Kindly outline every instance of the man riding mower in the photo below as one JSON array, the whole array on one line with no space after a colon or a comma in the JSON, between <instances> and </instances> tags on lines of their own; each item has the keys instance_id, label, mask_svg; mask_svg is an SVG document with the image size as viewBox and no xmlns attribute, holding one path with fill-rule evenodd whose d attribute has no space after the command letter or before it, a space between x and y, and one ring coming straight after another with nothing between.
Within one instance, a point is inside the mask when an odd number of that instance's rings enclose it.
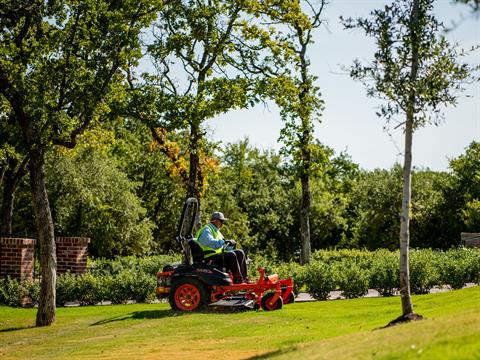
<instances>
[{"instance_id":1,"label":"man riding mower","mask_svg":"<svg viewBox=\"0 0 480 360\"><path fill-rule=\"evenodd\" d=\"M217 221L226 221L222 213L212 213L211 223L205 226L197 233L197 237L193 237L193 230L196 224L198 209L198 202L196 198L188 198L185 203L180 221L177 239L183 249L183 260L182 264L167 265L157 275L157 284L156 293L159 298L168 297L172 309L182 311L191 311L202 310L208 307L228 307L250 309L279 310L283 305L294 301L293 286L293 279L279 280L277 274L265 276L265 269L258 268L260 275L256 282L248 282L246 269L245 258L243 251L234 249L234 244L224 239L219 230L221 226ZM205 239L212 240L217 240L216 245L222 244L216 249L206 245Z\"/></svg>"}]
</instances>

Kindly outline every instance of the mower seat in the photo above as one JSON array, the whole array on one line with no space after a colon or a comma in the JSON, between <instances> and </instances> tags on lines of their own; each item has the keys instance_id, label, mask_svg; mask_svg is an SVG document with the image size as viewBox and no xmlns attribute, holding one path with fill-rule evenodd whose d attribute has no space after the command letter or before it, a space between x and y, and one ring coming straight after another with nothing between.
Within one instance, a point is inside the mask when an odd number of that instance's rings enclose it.
<instances>
[{"instance_id":1,"label":"mower seat","mask_svg":"<svg viewBox=\"0 0 480 360\"><path fill-rule=\"evenodd\" d=\"M204 255L202 250L198 243L192 239L188 242L192 256L192 259L194 263L198 263L205 262Z\"/></svg>"}]
</instances>

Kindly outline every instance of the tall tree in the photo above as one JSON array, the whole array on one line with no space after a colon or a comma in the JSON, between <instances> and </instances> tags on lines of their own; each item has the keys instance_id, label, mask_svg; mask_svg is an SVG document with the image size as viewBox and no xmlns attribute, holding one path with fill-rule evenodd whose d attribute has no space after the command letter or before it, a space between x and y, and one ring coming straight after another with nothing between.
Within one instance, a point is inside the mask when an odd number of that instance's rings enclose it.
<instances>
[{"instance_id":1,"label":"tall tree","mask_svg":"<svg viewBox=\"0 0 480 360\"><path fill-rule=\"evenodd\" d=\"M54 229L45 182L45 155L51 146L60 145L72 148L76 145L77 137L96 122L102 113L108 112L108 105L122 79L121 69L139 56L139 35L141 30L153 20L157 2L153 0L140 0L125 2L118 2L91 0L80 1L70 0L35 1L27 0L12 1L0 0L0 96L7 101L21 131L24 143L28 153L31 190L40 246L41 282L40 298L36 321L37 326L51 325L55 320L55 300L56 266Z\"/></svg>"},{"instance_id":2,"label":"tall tree","mask_svg":"<svg viewBox=\"0 0 480 360\"><path fill-rule=\"evenodd\" d=\"M464 53L459 52L456 45L452 45L441 35L443 27L433 15L433 0L410 0L389 4L382 10L374 10L369 19L347 19L343 21L346 28L362 28L367 35L375 38L377 49L374 55L374 59L370 64L362 65L357 59L351 70L351 77L362 82L366 85L368 95L385 101L378 114L389 121L402 113L406 118L401 124L404 130L405 138L403 178L402 207L400 221L400 287L402 307L402 315L394 321L406 321L420 318L414 311L410 294L409 256L411 193L412 143L414 130L430 123L438 124L443 118L442 107L456 104L458 91L462 90L462 84L470 75L470 67L465 64L459 64L457 58Z\"/></svg>"},{"instance_id":3,"label":"tall tree","mask_svg":"<svg viewBox=\"0 0 480 360\"><path fill-rule=\"evenodd\" d=\"M174 0L167 3L159 15L153 34L153 40L148 49L156 71L145 77L144 88L140 87L142 93L148 92L158 99L144 116L154 129L160 127L169 131L181 128L189 129L188 148L188 173L187 196L201 197L206 176L204 155L207 151L207 141L204 126L205 121L233 109L246 107L259 100L258 95L262 90L260 86L262 79L275 76L283 71L282 50L273 31L264 24L269 17L269 1L262 2L258 1L247 2L235 0Z\"/></svg>"},{"instance_id":4,"label":"tall tree","mask_svg":"<svg viewBox=\"0 0 480 360\"><path fill-rule=\"evenodd\" d=\"M294 0L287 4L281 3L279 7L280 20L289 27L290 31L287 37L289 44L289 49L296 55L292 59L294 68L291 75L291 84L287 81L283 83L287 88L281 86L277 88L277 101L281 107L281 115L286 124L281 133L281 138L285 145L284 153L293 158L296 174L301 184L300 219L300 231L301 245L300 260L301 264L309 263L311 251L310 230L310 211L312 199L310 179L315 166L313 159L322 151L321 147L315 145L313 140L314 120L318 120L323 107L323 102L320 98L319 88L314 84L317 78L311 73L311 62L307 53L313 41L313 31L323 23L321 17L326 1L322 0L317 6L308 0ZM293 12L297 16L292 16L292 11L296 7L297 11ZM303 5L305 12L301 10Z\"/></svg>"}]
</instances>

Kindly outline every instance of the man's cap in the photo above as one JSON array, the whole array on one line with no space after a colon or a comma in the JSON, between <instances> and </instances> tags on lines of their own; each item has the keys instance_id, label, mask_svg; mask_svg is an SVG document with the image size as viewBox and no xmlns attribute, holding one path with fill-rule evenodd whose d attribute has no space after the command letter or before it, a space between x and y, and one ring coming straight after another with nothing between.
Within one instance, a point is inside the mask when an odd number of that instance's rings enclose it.
<instances>
[{"instance_id":1,"label":"man's cap","mask_svg":"<svg viewBox=\"0 0 480 360\"><path fill-rule=\"evenodd\" d=\"M213 214L212 212L211 220L215 220L226 221L229 220L223 216L225 215L221 212L214 212Z\"/></svg>"}]
</instances>

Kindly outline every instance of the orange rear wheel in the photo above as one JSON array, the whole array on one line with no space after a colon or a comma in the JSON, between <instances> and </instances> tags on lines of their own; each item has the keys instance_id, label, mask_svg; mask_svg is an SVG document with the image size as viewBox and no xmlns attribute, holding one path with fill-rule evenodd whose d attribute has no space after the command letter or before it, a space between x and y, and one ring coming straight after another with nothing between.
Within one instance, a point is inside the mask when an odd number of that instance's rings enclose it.
<instances>
[{"instance_id":1,"label":"orange rear wheel","mask_svg":"<svg viewBox=\"0 0 480 360\"><path fill-rule=\"evenodd\" d=\"M195 279L182 279L173 285L170 291L169 301L172 309L183 311L194 311L202 309L207 305L209 300L208 293L204 285Z\"/></svg>"}]
</instances>

